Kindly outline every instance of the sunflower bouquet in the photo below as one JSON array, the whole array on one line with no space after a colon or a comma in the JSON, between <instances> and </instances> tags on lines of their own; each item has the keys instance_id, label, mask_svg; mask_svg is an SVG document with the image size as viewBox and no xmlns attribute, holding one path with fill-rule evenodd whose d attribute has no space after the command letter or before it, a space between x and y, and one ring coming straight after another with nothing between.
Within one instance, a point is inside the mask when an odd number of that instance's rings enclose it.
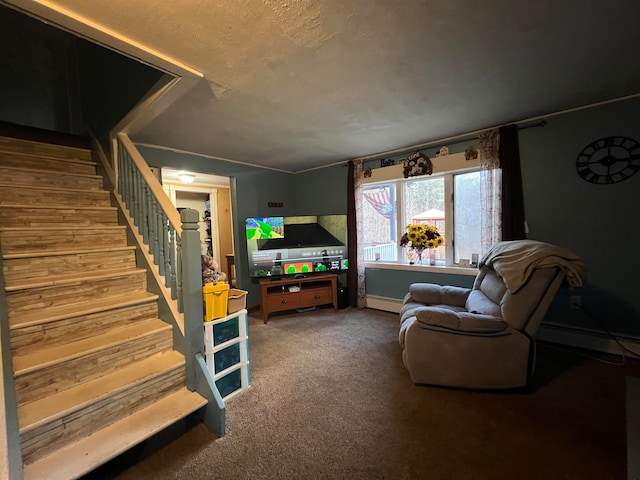
<instances>
[{"instance_id":1,"label":"sunflower bouquet","mask_svg":"<svg viewBox=\"0 0 640 480\"><path fill-rule=\"evenodd\" d=\"M412 223L406 226L406 231L402 236L400 240L400 246L404 247L407 246L421 253L423 251L427 249L433 249L439 247L444 244L444 238L438 231L434 225L429 225Z\"/></svg>"}]
</instances>

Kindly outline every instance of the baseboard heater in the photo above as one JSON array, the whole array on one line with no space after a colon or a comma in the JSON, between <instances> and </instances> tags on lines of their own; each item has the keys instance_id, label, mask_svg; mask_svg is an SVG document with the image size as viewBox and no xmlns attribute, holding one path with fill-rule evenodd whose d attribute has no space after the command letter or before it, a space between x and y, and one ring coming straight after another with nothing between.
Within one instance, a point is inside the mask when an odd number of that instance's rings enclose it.
<instances>
[{"instance_id":1,"label":"baseboard heater","mask_svg":"<svg viewBox=\"0 0 640 480\"><path fill-rule=\"evenodd\" d=\"M623 351L622 347L610 336L606 333L598 331L567 326L553 323L543 322L535 336L536 340L542 341L595 351L617 355L621 355ZM373 295L367 295L367 307L375 309L399 314L403 300ZM626 348L636 352L640 353L640 338L616 336L618 342ZM631 358L640 358L625 349L624 356Z\"/></svg>"}]
</instances>

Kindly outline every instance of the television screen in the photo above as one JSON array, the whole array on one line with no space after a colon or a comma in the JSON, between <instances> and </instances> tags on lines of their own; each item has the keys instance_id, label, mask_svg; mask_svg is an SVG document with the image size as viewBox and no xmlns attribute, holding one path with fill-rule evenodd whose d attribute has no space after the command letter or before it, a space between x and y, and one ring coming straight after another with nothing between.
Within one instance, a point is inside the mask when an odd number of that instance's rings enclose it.
<instances>
[{"instance_id":1,"label":"television screen","mask_svg":"<svg viewBox=\"0 0 640 480\"><path fill-rule=\"evenodd\" d=\"M246 235L249 271L251 278L262 277L292 275L302 275L327 272L339 273L348 269L347 238L347 215L320 215L314 216L267 217L252 217L246 219Z\"/></svg>"},{"instance_id":2,"label":"television screen","mask_svg":"<svg viewBox=\"0 0 640 480\"><path fill-rule=\"evenodd\" d=\"M284 232L284 217L267 217L265 218L248 218L246 221L246 236L247 240L269 239L274 238L283 238Z\"/></svg>"}]
</instances>

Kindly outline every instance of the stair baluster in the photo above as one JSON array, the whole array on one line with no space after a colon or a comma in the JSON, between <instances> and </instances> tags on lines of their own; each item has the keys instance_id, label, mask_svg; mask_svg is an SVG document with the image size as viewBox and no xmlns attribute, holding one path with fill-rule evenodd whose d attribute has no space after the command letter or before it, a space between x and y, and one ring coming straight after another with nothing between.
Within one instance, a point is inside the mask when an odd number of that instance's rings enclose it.
<instances>
[{"instance_id":1,"label":"stair baluster","mask_svg":"<svg viewBox=\"0 0 640 480\"><path fill-rule=\"evenodd\" d=\"M159 243L159 234L163 233L162 222L162 218L159 214L159 207L156 200L152 197L151 204L151 219L152 232L151 251L158 266L160 275L164 275L165 265L164 252L161 241Z\"/></svg>"},{"instance_id":2,"label":"stair baluster","mask_svg":"<svg viewBox=\"0 0 640 480\"><path fill-rule=\"evenodd\" d=\"M184 313L179 269L177 265L181 257L180 226L173 225L169 217L147 183L145 177L132 157L130 150L136 148L129 142L124 142L122 137L118 137L118 182L119 188L118 192L122 197L134 222L148 247L161 274L165 276L165 286L171 290L171 298L178 301L178 311ZM157 181L149 171L148 175L153 181ZM167 228L154 228L157 224ZM159 255L160 250L164 251L164 255ZM156 243L164 248L155 247ZM149 169L145 163L143 167ZM158 235L162 237L155 240ZM157 204L157 208L152 207Z\"/></svg>"}]
</instances>

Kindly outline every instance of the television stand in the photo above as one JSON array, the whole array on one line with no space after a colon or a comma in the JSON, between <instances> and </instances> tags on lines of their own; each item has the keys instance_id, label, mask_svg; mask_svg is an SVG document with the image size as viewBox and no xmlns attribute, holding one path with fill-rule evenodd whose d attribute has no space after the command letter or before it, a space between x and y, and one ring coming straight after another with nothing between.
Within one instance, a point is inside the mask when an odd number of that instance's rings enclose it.
<instances>
[{"instance_id":1,"label":"television stand","mask_svg":"<svg viewBox=\"0 0 640 480\"><path fill-rule=\"evenodd\" d=\"M275 281L271 279L263 279L259 280L260 290L260 299L263 321L266 325L270 313L281 311L294 310L331 304L336 312L338 311L337 290L337 274L324 274L320 275L310 275L303 278L285 278Z\"/></svg>"}]
</instances>

